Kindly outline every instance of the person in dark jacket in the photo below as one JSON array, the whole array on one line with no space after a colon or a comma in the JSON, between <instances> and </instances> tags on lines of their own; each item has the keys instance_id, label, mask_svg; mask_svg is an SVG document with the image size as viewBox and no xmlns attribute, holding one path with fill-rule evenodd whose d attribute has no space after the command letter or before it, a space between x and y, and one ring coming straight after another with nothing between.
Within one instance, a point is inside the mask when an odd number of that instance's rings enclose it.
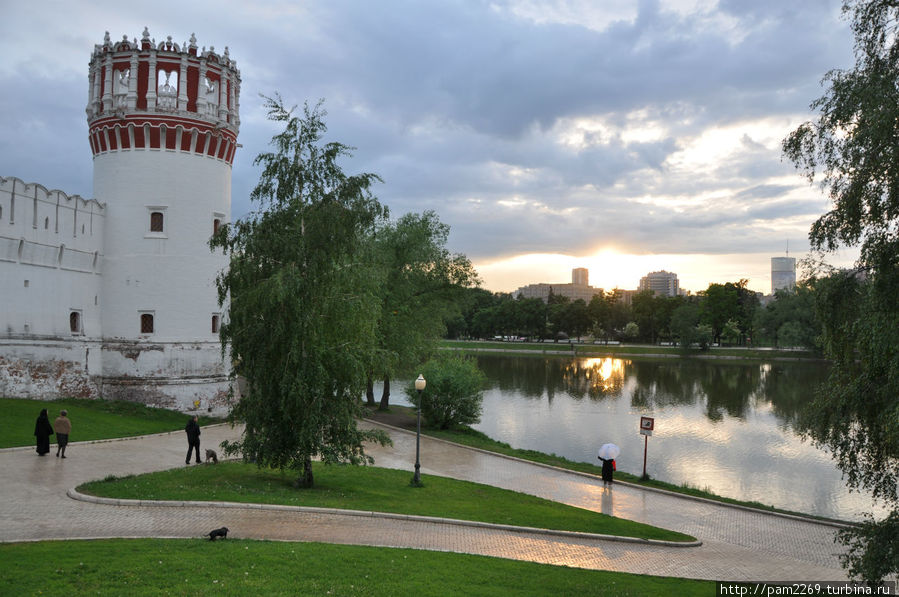
<instances>
[{"instance_id":1,"label":"person in dark jacket","mask_svg":"<svg viewBox=\"0 0 899 597\"><path fill-rule=\"evenodd\" d=\"M599 456L598 457L602 462L602 478L605 485L609 485L613 483L614 459L606 459Z\"/></svg>"},{"instance_id":2,"label":"person in dark jacket","mask_svg":"<svg viewBox=\"0 0 899 597\"><path fill-rule=\"evenodd\" d=\"M198 417L195 415L190 419L185 428L187 435L189 447L186 459L186 464L190 464L191 452L196 449L196 463L201 463L200 450L200 437L201 431L198 422Z\"/></svg>"},{"instance_id":3,"label":"person in dark jacket","mask_svg":"<svg viewBox=\"0 0 899 597\"><path fill-rule=\"evenodd\" d=\"M50 452L49 441L49 437L54 433L53 428L49 420L47 409L42 409L36 421L34 433L36 438L37 452L40 456L44 456Z\"/></svg>"}]
</instances>

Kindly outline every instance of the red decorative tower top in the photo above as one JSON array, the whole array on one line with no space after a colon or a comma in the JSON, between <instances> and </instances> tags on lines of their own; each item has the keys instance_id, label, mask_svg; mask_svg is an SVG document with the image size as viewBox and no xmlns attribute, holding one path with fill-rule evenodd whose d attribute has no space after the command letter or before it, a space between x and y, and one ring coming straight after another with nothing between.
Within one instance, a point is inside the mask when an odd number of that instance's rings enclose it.
<instances>
[{"instance_id":1,"label":"red decorative tower top","mask_svg":"<svg viewBox=\"0 0 899 597\"><path fill-rule=\"evenodd\" d=\"M108 31L102 45L96 45L90 64L90 85L87 112L91 148L94 155L133 149L152 149L188 152L232 163L236 149L239 126L239 104L240 74L226 47L222 55L217 54L212 47L198 51L194 34L187 45L178 46L169 35L166 41L156 44L145 27L141 41L128 41L126 35L119 43L111 43Z\"/></svg>"}]
</instances>

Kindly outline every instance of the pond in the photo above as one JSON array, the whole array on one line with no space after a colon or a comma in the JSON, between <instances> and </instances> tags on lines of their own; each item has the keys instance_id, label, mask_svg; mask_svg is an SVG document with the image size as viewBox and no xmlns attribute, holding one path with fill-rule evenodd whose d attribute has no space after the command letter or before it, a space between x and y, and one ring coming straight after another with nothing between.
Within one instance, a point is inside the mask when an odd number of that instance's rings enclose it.
<instances>
[{"instance_id":1,"label":"pond","mask_svg":"<svg viewBox=\"0 0 899 597\"><path fill-rule=\"evenodd\" d=\"M644 445L647 451L646 472L653 478L680 485L685 483L724 496L766 504L793 511L846 520L860 520L865 512L883 513L867 495L849 491L829 452L800 437L794 426L800 409L810 400L815 387L825 379L828 367L823 363L791 361L763 363L714 359L633 359L479 355L478 364L488 377L489 388L484 395L482 419L474 428L510 446L556 454L572 460L599 464L595 454L600 445L610 442L622 447L617 469L639 475L643 470ZM654 417L655 429L647 440L639 432L640 416ZM391 400L404 403L400 384L396 384Z\"/></svg>"}]
</instances>

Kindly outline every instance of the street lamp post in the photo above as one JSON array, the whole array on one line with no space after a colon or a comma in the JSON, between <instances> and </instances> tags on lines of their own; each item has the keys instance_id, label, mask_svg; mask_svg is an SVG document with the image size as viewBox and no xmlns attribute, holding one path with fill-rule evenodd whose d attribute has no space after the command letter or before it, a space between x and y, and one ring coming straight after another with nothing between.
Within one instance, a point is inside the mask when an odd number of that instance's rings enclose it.
<instances>
[{"instance_id":1,"label":"street lamp post","mask_svg":"<svg viewBox=\"0 0 899 597\"><path fill-rule=\"evenodd\" d=\"M422 399L422 392L425 388L426 384L425 378L420 374L414 383L415 388L418 394L417 423L416 446L416 455L415 470L412 482L413 486L421 486L420 471L420 431Z\"/></svg>"}]
</instances>

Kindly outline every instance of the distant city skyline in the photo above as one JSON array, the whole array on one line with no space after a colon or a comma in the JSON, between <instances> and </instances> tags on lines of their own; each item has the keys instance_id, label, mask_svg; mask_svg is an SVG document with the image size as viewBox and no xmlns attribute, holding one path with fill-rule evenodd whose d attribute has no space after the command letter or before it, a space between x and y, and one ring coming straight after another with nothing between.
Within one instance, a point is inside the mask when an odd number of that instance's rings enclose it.
<instances>
[{"instance_id":1,"label":"distant city skyline","mask_svg":"<svg viewBox=\"0 0 899 597\"><path fill-rule=\"evenodd\" d=\"M749 279L749 289L766 294L771 294L771 258L785 256L783 249L770 252L744 255L632 255L609 252L601 253L591 258L582 258L563 255L538 254L512 258L496 264L475 264L482 278L484 288L494 292L512 292L523 286L536 283L562 284L570 281L568 273L575 268L585 266L588 270L591 286L602 288L606 291L616 288L627 290L638 289L640 278L653 271L665 270L677 273L681 289L695 293L706 290L711 283L737 282L742 279ZM828 262L837 266L850 266L857 257L857 251L842 251L829 257ZM798 255L796 279L801 279L800 262L807 255Z\"/></svg>"}]
</instances>

